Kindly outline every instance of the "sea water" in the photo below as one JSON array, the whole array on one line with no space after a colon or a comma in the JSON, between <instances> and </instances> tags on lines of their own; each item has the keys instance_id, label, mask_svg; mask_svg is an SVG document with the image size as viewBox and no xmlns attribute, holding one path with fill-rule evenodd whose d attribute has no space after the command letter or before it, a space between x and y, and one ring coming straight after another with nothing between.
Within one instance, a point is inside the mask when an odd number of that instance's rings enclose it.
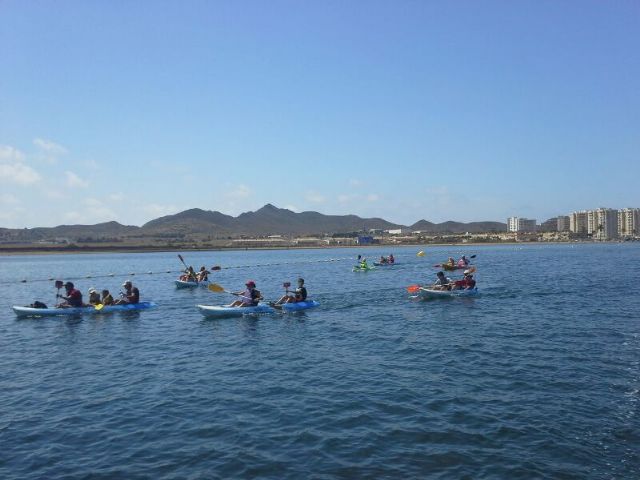
<instances>
[{"instance_id":1,"label":"sea water","mask_svg":"<svg viewBox=\"0 0 640 480\"><path fill-rule=\"evenodd\" d=\"M258 251L15 256L0 258L0 479L155 478L471 478L640 478L640 244L587 244L424 247ZM310 296L322 305L302 314L212 320L202 317L195 305L228 303L233 297L203 289L175 289L173 282L182 266L176 254L195 267L221 265L210 279L229 290L241 290L248 279L254 280L265 298L276 299L284 293L282 283L304 277ZM140 288L142 299L157 302L157 309L135 313L18 320L10 307L39 301L55 304L54 279L72 280L86 295L89 287L109 288L115 297L128 277ZM476 256L479 297L422 301L410 300L405 286L435 280L435 264L463 254ZM357 253L371 261L393 252L398 264L365 272L351 272Z\"/></svg>"}]
</instances>

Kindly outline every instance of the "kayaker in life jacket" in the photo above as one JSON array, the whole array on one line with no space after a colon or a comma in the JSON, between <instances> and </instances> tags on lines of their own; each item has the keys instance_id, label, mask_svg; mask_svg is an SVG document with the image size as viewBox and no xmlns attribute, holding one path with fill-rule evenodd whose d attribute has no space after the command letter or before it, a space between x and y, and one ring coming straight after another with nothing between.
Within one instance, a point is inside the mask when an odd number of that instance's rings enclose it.
<instances>
[{"instance_id":1,"label":"kayaker in life jacket","mask_svg":"<svg viewBox=\"0 0 640 480\"><path fill-rule=\"evenodd\" d=\"M280 305L284 303L295 303L302 302L306 301L307 295L307 291L304 285L304 278L298 278L297 283L298 287L293 291L291 296L288 291L284 296L275 303L276 305ZM288 285L288 283L284 285Z\"/></svg>"},{"instance_id":2,"label":"kayaker in life jacket","mask_svg":"<svg viewBox=\"0 0 640 480\"><path fill-rule=\"evenodd\" d=\"M444 272L440 271L436 273L437 279L432 288L435 290L451 290L452 286L452 280L445 276Z\"/></svg>"},{"instance_id":3,"label":"kayaker in life jacket","mask_svg":"<svg viewBox=\"0 0 640 480\"><path fill-rule=\"evenodd\" d=\"M467 267L469 264L469 260L464 255L458 260L457 265L457 266L462 267Z\"/></svg>"},{"instance_id":4,"label":"kayaker in life jacket","mask_svg":"<svg viewBox=\"0 0 640 480\"><path fill-rule=\"evenodd\" d=\"M231 307L246 307L257 306L259 302L262 298L261 293L256 289L256 285L253 280L249 280L245 285L247 287L246 290L238 292L233 292L233 294L241 297L237 300L236 300L229 305Z\"/></svg>"},{"instance_id":5,"label":"kayaker in life jacket","mask_svg":"<svg viewBox=\"0 0 640 480\"><path fill-rule=\"evenodd\" d=\"M388 259L386 257L382 256L380 258L380 262L381 264L385 264L388 263Z\"/></svg>"},{"instance_id":6,"label":"kayaker in life jacket","mask_svg":"<svg viewBox=\"0 0 640 480\"><path fill-rule=\"evenodd\" d=\"M89 305L96 305L101 303L101 298L99 292L94 288L90 288L88 292L89 294L89 299L88 301Z\"/></svg>"},{"instance_id":7,"label":"kayaker in life jacket","mask_svg":"<svg viewBox=\"0 0 640 480\"><path fill-rule=\"evenodd\" d=\"M388 258L388 262L391 264L393 264L395 261L393 254L390 254Z\"/></svg>"},{"instance_id":8,"label":"kayaker in life jacket","mask_svg":"<svg viewBox=\"0 0 640 480\"><path fill-rule=\"evenodd\" d=\"M138 288L133 286L131 281L127 280L121 285L125 288L125 292L121 294L121 298L113 302L116 304L135 304L139 303L140 293Z\"/></svg>"},{"instance_id":9,"label":"kayaker in life jacket","mask_svg":"<svg viewBox=\"0 0 640 480\"><path fill-rule=\"evenodd\" d=\"M107 289L103 289L101 293L102 293L101 303L104 305L113 305L114 301L113 297Z\"/></svg>"},{"instance_id":10,"label":"kayaker in life jacket","mask_svg":"<svg viewBox=\"0 0 640 480\"><path fill-rule=\"evenodd\" d=\"M473 270L465 270L463 279L455 281L453 289L456 290L469 290L475 288L477 282L473 278Z\"/></svg>"},{"instance_id":11,"label":"kayaker in life jacket","mask_svg":"<svg viewBox=\"0 0 640 480\"><path fill-rule=\"evenodd\" d=\"M58 298L65 300L56 307L62 308L81 307L83 306L82 293L78 290L74 288L74 284L68 280L64 285L66 293L66 296L58 294L57 295Z\"/></svg>"},{"instance_id":12,"label":"kayaker in life jacket","mask_svg":"<svg viewBox=\"0 0 640 480\"><path fill-rule=\"evenodd\" d=\"M449 257L447 261L447 262L444 263L448 266L453 267L455 266L455 259L454 261L453 257Z\"/></svg>"},{"instance_id":13,"label":"kayaker in life jacket","mask_svg":"<svg viewBox=\"0 0 640 480\"><path fill-rule=\"evenodd\" d=\"M202 265L198 273L197 274L197 280L200 281L207 281L208 279L208 275L210 272L203 266Z\"/></svg>"}]
</instances>

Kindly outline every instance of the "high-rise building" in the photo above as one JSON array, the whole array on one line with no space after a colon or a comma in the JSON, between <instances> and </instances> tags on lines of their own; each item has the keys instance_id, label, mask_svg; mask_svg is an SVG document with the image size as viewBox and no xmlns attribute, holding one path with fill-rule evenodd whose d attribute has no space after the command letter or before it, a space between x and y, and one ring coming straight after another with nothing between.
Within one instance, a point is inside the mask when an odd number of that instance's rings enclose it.
<instances>
[{"instance_id":1,"label":"high-rise building","mask_svg":"<svg viewBox=\"0 0 640 480\"><path fill-rule=\"evenodd\" d=\"M579 212L574 212L569 215L569 231L578 235L586 235L588 230L587 213L586 211L581 211Z\"/></svg>"},{"instance_id":2,"label":"high-rise building","mask_svg":"<svg viewBox=\"0 0 640 480\"><path fill-rule=\"evenodd\" d=\"M570 230L570 216L558 216L557 219L557 227L556 227L558 232L569 232Z\"/></svg>"},{"instance_id":3,"label":"high-rise building","mask_svg":"<svg viewBox=\"0 0 640 480\"><path fill-rule=\"evenodd\" d=\"M536 228L536 220L517 217L509 217L507 223L509 233L510 232L535 232Z\"/></svg>"},{"instance_id":4,"label":"high-rise building","mask_svg":"<svg viewBox=\"0 0 640 480\"><path fill-rule=\"evenodd\" d=\"M640 234L640 208L625 208L618 211L618 237L633 237Z\"/></svg>"},{"instance_id":5,"label":"high-rise building","mask_svg":"<svg viewBox=\"0 0 640 480\"><path fill-rule=\"evenodd\" d=\"M607 208L599 208L588 213L593 213L594 222L593 238L600 240L610 240L618 237L618 210Z\"/></svg>"}]
</instances>

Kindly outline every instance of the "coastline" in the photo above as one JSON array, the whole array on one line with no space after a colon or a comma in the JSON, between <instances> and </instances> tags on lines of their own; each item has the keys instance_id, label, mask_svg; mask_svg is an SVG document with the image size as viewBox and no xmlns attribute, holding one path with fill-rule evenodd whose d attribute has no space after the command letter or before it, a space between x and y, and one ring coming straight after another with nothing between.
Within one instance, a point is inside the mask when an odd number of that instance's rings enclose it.
<instances>
[{"instance_id":1,"label":"coastline","mask_svg":"<svg viewBox=\"0 0 640 480\"><path fill-rule=\"evenodd\" d=\"M493 242L439 243L411 243L360 245L333 245L323 246L319 245L263 246L239 247L235 246L223 247L175 245L153 246L149 245L131 246L92 246L80 247L76 246L50 247L19 246L6 248L0 246L0 257L7 257L25 255L64 255L87 254L132 253L156 253L182 251L207 252L238 251L254 251L299 250L342 249L352 248L373 249L400 247L413 247L425 249L431 247L451 247L517 245L521 246L528 245L592 244L618 244L629 243L622 241L607 241L574 240L570 241L518 242Z\"/></svg>"}]
</instances>

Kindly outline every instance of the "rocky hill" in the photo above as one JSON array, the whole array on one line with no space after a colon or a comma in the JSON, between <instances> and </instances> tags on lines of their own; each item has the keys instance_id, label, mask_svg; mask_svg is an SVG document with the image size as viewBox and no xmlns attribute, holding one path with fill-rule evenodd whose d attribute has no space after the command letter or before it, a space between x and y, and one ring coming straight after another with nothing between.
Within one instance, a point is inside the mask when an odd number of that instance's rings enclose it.
<instances>
[{"instance_id":1,"label":"rocky hill","mask_svg":"<svg viewBox=\"0 0 640 480\"><path fill-rule=\"evenodd\" d=\"M506 231L506 224L498 222L481 222L463 223L450 221L437 224L424 220L419 221L409 227L389 222L381 218L364 218L354 215L326 215L313 211L308 211L297 213L268 204L258 210L243 213L235 217L215 211L209 211L196 208L154 219L141 227L121 225L117 222L109 222L92 225L64 225L51 228L13 229L0 228L0 241L5 243L14 242L19 243L57 240L80 241L90 239L97 241L133 238L194 238L198 237L221 238L242 236L289 235L316 235L368 231L372 229L385 230L402 228L429 233L450 233Z\"/></svg>"}]
</instances>

